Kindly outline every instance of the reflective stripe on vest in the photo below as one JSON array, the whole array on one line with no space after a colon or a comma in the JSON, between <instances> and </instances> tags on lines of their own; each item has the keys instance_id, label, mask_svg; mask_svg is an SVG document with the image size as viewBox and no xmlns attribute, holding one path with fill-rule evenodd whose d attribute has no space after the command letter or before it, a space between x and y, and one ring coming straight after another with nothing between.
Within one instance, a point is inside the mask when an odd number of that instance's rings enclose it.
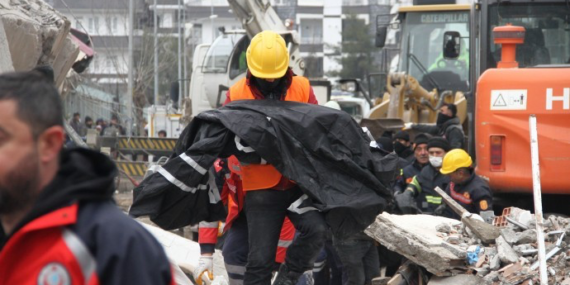
<instances>
[{"instance_id":1,"label":"reflective stripe on vest","mask_svg":"<svg viewBox=\"0 0 570 285\"><path fill-rule=\"evenodd\" d=\"M80 239L77 235L70 230L64 228L62 235L64 241L68 248L74 256L81 268L81 270L85 279L85 284L89 284L89 281L95 272L96 268L96 263L95 259L91 254L87 247Z\"/></svg>"},{"instance_id":2,"label":"reflective stripe on vest","mask_svg":"<svg viewBox=\"0 0 570 285\"><path fill-rule=\"evenodd\" d=\"M426 195L426 201L431 204L435 204L440 205L442 202L442 198L438 196L436 196Z\"/></svg>"},{"instance_id":3,"label":"reflective stripe on vest","mask_svg":"<svg viewBox=\"0 0 570 285\"><path fill-rule=\"evenodd\" d=\"M269 189L275 186L280 182L282 176L272 165L263 165L253 164L251 165L241 165L241 177L244 191L267 189ZM294 101L308 104L310 92L310 85L307 78L296 76L292 76L292 82L288 89L285 97L285 101ZM247 100L254 100L255 98L250 88L246 83L248 79L244 78L230 88L230 101Z\"/></svg>"}]
</instances>

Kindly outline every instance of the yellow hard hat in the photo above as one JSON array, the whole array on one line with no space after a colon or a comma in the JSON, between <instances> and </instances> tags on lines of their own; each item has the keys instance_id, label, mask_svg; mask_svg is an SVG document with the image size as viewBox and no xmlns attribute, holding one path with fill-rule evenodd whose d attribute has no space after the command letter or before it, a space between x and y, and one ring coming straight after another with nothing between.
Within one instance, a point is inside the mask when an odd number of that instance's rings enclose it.
<instances>
[{"instance_id":1,"label":"yellow hard hat","mask_svg":"<svg viewBox=\"0 0 570 285\"><path fill-rule=\"evenodd\" d=\"M289 66L289 54L284 40L280 35L270 30L261 32L254 36L247 50L246 57L249 70L255 77L265 79L276 79L284 76Z\"/></svg>"},{"instance_id":2,"label":"yellow hard hat","mask_svg":"<svg viewBox=\"0 0 570 285\"><path fill-rule=\"evenodd\" d=\"M472 160L468 153L462 149L454 149L448 152L447 152L443 159L442 166L440 170L441 174L448 174L453 172L460 168L464 168L472 166Z\"/></svg>"}]
</instances>

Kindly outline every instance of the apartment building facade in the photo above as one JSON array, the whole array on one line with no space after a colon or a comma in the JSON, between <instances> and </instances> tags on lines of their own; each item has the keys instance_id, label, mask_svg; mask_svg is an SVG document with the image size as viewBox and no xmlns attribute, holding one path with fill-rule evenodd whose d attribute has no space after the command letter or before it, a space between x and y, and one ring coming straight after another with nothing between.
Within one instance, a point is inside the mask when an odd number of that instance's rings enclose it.
<instances>
[{"instance_id":1,"label":"apartment building facade","mask_svg":"<svg viewBox=\"0 0 570 285\"><path fill-rule=\"evenodd\" d=\"M282 20L291 22L294 29L298 31L301 39L301 54L307 61L309 76L320 77L329 72L340 69L337 59L340 55L335 47L339 46L342 40L343 21L349 15L354 14L367 25L371 22L369 34L374 37L376 16L382 14L388 14L390 10L390 0L270 0L270 2ZM191 33L195 35L188 44L195 46L200 43L210 43L219 33L219 29L223 28L227 30L236 29L241 29L241 24L232 13L226 0L186 0L187 18Z\"/></svg>"}]
</instances>

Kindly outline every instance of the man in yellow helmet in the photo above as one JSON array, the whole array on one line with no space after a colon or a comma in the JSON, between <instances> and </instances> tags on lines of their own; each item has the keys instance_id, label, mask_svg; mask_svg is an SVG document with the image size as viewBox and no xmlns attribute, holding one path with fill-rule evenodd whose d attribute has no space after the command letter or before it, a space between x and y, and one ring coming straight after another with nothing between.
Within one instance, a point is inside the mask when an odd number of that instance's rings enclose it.
<instances>
[{"instance_id":1,"label":"man in yellow helmet","mask_svg":"<svg viewBox=\"0 0 570 285\"><path fill-rule=\"evenodd\" d=\"M323 215L313 207L302 207L310 200L294 182L283 176L272 165L264 163L263 159L251 152L246 156L238 157L241 164L241 177L245 198L244 210L247 221L249 250L243 284L270 284L281 228L286 215L300 234L288 248L285 261L281 266L274 284L295 284L302 273L313 268L313 264L325 241L327 228ZM318 104L308 79L294 74L289 67L289 55L284 39L277 33L270 31L263 31L252 38L246 54L248 69L247 76L232 86L228 92L225 104L239 100L279 100ZM238 149L244 149L248 146L238 145Z\"/></svg>"},{"instance_id":2,"label":"man in yellow helmet","mask_svg":"<svg viewBox=\"0 0 570 285\"><path fill-rule=\"evenodd\" d=\"M468 153L461 149L454 149L445 154L440 172L449 177L451 182L447 186L446 191L453 199L465 208L469 212L478 214L483 211L492 210L492 193L486 180L475 174L473 166L472 160ZM459 219L460 217L448 210L448 216Z\"/></svg>"}]
</instances>

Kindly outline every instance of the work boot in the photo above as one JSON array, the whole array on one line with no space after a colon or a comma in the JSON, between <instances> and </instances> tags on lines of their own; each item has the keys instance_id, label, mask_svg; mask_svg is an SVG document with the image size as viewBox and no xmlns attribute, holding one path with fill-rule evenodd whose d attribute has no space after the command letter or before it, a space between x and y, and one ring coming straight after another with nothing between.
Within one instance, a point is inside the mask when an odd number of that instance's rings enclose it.
<instances>
[{"instance_id":1,"label":"work boot","mask_svg":"<svg viewBox=\"0 0 570 285\"><path fill-rule=\"evenodd\" d=\"M280 267L276 278L273 284L274 285L295 285L302 274L303 273L292 272L294 271L289 271L289 270L285 263L283 263Z\"/></svg>"}]
</instances>

